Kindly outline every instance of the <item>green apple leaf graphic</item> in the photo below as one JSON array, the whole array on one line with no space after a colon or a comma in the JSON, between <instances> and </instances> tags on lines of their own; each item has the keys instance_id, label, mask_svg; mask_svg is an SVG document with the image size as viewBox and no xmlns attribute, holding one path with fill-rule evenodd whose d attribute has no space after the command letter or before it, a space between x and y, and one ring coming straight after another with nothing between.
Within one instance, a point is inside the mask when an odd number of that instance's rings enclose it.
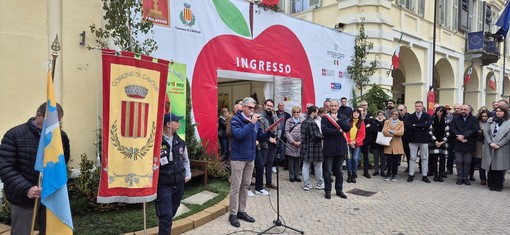
<instances>
[{"instance_id":1,"label":"green apple leaf graphic","mask_svg":"<svg viewBox=\"0 0 510 235\"><path fill-rule=\"evenodd\" d=\"M214 4L218 13L225 24L232 30L240 35L248 37L252 35L251 34L249 28L242 14L236 6L228 0L213 0L213 4Z\"/></svg>"}]
</instances>

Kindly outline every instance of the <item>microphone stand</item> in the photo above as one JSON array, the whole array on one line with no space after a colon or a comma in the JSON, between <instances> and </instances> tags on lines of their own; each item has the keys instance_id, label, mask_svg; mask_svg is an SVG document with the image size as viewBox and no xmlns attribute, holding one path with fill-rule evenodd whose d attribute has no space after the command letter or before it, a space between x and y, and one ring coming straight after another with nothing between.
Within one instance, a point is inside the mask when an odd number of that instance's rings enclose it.
<instances>
[{"instance_id":1,"label":"microphone stand","mask_svg":"<svg viewBox=\"0 0 510 235\"><path fill-rule=\"evenodd\" d=\"M258 234L265 234L270 230L276 227L282 227L290 229L300 233L300 234L304 234L304 231L299 230L295 228L288 226L282 223L280 219L280 212L279 207L280 203L279 198L279 167L276 167L277 171L276 172L277 179L276 177L277 185L277 204L276 202L277 208L277 216L275 220L273 220L273 225ZM273 134L274 134L277 141L283 144L288 148L289 146L278 136L276 134L273 130L268 129L268 128L262 121L258 122L265 128L263 129L267 129Z\"/></svg>"}]
</instances>

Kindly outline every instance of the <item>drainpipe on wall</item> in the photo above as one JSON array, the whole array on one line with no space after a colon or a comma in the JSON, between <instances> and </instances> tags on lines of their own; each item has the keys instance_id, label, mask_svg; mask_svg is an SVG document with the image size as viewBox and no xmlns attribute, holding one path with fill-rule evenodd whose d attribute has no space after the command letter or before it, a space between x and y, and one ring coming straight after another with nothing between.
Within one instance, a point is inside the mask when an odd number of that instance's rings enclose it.
<instances>
[{"instance_id":1,"label":"drainpipe on wall","mask_svg":"<svg viewBox=\"0 0 510 235\"><path fill-rule=\"evenodd\" d=\"M47 19L48 27L47 25L48 35L47 34L48 42L48 60L51 60L52 49L51 46L57 34L58 36L58 40L60 43L60 51L58 52L59 56L57 57L56 62L54 80L54 86L56 99L62 106L63 93L62 64L63 51L62 48L63 43L62 36L62 0L48 0L47 5L47 13L48 17Z\"/></svg>"}]
</instances>

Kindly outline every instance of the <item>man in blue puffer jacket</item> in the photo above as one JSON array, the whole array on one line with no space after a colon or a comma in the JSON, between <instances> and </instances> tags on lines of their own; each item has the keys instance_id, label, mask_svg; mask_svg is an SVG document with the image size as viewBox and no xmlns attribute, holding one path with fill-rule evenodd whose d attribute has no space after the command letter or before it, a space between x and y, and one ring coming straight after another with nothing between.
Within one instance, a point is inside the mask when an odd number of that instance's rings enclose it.
<instances>
[{"instance_id":1,"label":"man in blue puffer jacket","mask_svg":"<svg viewBox=\"0 0 510 235\"><path fill-rule=\"evenodd\" d=\"M243 98L242 107L242 111L237 113L231 120L232 147L231 166L231 177L230 202L230 212L229 221L232 226L237 227L241 227L238 218L252 223L256 221L245 212L246 207L247 193L249 185L250 185L254 167L254 162L256 151L256 141L262 142L269 138L269 132L264 132L257 122L260 116L259 114L253 112L256 104L255 100L251 97Z\"/></svg>"}]
</instances>

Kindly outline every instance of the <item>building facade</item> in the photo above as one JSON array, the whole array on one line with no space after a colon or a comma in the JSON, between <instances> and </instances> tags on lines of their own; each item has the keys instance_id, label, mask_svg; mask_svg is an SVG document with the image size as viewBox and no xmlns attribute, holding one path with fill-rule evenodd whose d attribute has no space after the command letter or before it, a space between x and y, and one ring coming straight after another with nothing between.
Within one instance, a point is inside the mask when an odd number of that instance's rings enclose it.
<instances>
[{"instance_id":1,"label":"building facade","mask_svg":"<svg viewBox=\"0 0 510 235\"><path fill-rule=\"evenodd\" d=\"M418 100L426 101L426 96L429 86L434 87L437 102L441 104L470 103L476 108L483 106L490 106L493 101L503 99L509 100L510 94L510 80L503 72L503 43L491 36L500 28L494 25L504 8L506 1L500 0L437 0L436 24L436 39L435 56L433 56L434 24L434 9L435 1L422 0L280 0L280 7L285 13L332 28L356 35L363 20L366 33L374 44L372 59L380 60L380 68L371 79L372 83L380 84L391 90L394 100L401 99L409 106ZM399 45L400 47L400 65L398 69L391 69L391 57ZM464 79L472 64L471 79L464 86ZM491 78L495 79L496 87L493 89L488 85ZM508 74L508 62L504 68Z\"/></svg>"},{"instance_id":2,"label":"building facade","mask_svg":"<svg viewBox=\"0 0 510 235\"><path fill-rule=\"evenodd\" d=\"M503 56L498 56L485 48L469 50L468 38L475 40L486 41L485 33L477 36L474 32L486 32L493 33L498 29L493 25L503 10L505 0L438 0L435 61L432 61L433 45L434 0L280 0L280 8L286 13L319 24L356 35L363 18L367 35L374 44L372 59L377 58L381 63L377 73L371 78L372 82L380 84L391 90L394 99L402 98L409 107L417 100L425 100L429 85L434 87L440 104L469 103L476 107L488 106L495 100L510 98L510 79L503 75ZM55 87L57 99L64 107L63 129L67 132L71 140L73 166L78 165L80 154L86 154L91 159L95 159L96 149L96 131L100 128L101 66L101 53L97 50L88 50L87 45L95 45L95 38L90 32L90 24L102 25L102 0L83 1L42 0L28 4L15 1L0 1L0 81L2 85L0 108L2 115L0 119L0 134L34 116L36 108L46 100L46 63L51 57L51 44L58 33L60 42L60 48L55 75ZM390 69L392 56L402 35L400 49L401 63L398 69ZM473 67L471 79L464 88L464 77L471 63ZM493 76L497 82L494 90L487 84ZM501 42L498 54L503 55L503 47Z\"/></svg>"}]
</instances>

